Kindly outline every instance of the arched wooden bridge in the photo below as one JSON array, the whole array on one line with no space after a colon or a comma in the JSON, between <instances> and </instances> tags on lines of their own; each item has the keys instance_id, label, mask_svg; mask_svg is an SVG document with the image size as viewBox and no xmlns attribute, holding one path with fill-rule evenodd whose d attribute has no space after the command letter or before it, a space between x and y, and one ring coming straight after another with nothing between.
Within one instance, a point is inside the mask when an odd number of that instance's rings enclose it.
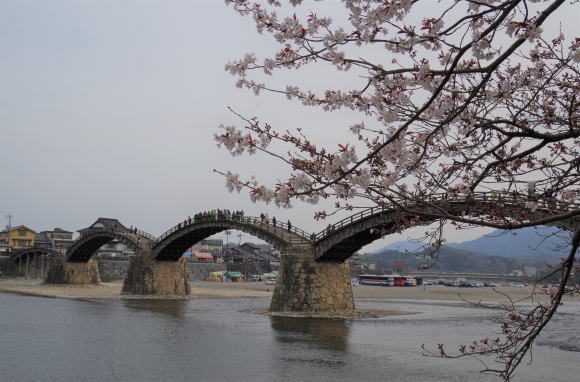
<instances>
[{"instance_id":1,"label":"arched wooden bridge","mask_svg":"<svg viewBox=\"0 0 580 382\"><path fill-rule=\"evenodd\" d=\"M117 240L133 248L137 251L140 249L151 248L151 243L156 239L151 235L141 230L130 230L119 228L107 227L95 228L89 230L81 235L66 252L66 257L68 262L87 262L100 247L113 240Z\"/></svg>"},{"instance_id":2,"label":"arched wooden bridge","mask_svg":"<svg viewBox=\"0 0 580 382\"><path fill-rule=\"evenodd\" d=\"M515 225L533 221L573 231L580 230L580 204L553 200L533 201L526 195L490 192L463 196L443 194L431 196L416 202L395 203L393 207L365 209L335 223L317 234L311 234L281 221L273 222L263 218L224 213L198 215L179 223L157 238L141 231L113 227L85 229L66 254L67 261L59 274L63 283L76 284L100 283L96 262L88 262L98 248L112 240L118 240L133 247L138 255L131 260L123 288L124 294L159 295L189 295L191 291L186 263L180 260L185 250L200 241L225 230L240 230L264 240L280 250L283 255L280 260L279 275L273 294L270 309L274 311L331 312L353 312L354 303L347 259L365 245L401 229L428 224L439 219L463 219L484 216L489 220Z\"/></svg>"},{"instance_id":3,"label":"arched wooden bridge","mask_svg":"<svg viewBox=\"0 0 580 382\"><path fill-rule=\"evenodd\" d=\"M187 220L171 228L152 243L153 257L158 260L167 261L174 261L180 258L185 251L194 244L215 234L223 231L232 229L244 232L264 240L278 249L282 250L289 245L296 244L311 244L308 233L298 228L292 226L288 228L287 224L277 221L275 223L259 217L253 217L228 214L215 214Z\"/></svg>"},{"instance_id":4,"label":"arched wooden bridge","mask_svg":"<svg viewBox=\"0 0 580 382\"><path fill-rule=\"evenodd\" d=\"M150 249L153 259L160 261L177 261L187 249L196 243L222 231L233 229L241 231L260 238L282 251L290 245L301 244L313 246L316 262L342 262L366 245L396 231L401 229L401 222L406 222L405 228L420 225L426 225L441 218L441 210L454 217L470 217L494 214L495 218L500 218L507 222L524 222L534 219L546 219L546 225L554 225L564 229L575 230L580 228L580 204L552 200L537 201L531 202L527 195L508 193L488 192L463 196L443 194L434 195L421 202L412 203L408 202L396 207L374 207L360 211L329 226L317 234L310 234L294 226L289 227L282 221L273 222L262 218L225 213L197 217L179 223L157 238L142 231L110 228L96 228L82 235L67 252L67 261L72 262L87 262L97 249L111 240L118 240L137 249Z\"/></svg>"},{"instance_id":5,"label":"arched wooden bridge","mask_svg":"<svg viewBox=\"0 0 580 382\"><path fill-rule=\"evenodd\" d=\"M317 261L343 261L365 246L380 238L400 230L402 224L404 228L426 225L441 219L442 210L452 217L473 217L493 214L494 217L513 224L532 220L545 219L547 225L553 225L567 230L574 231L580 228L580 203L568 203L554 200L532 201L525 195L491 192L489 193L477 193L465 196L442 194L434 195L423 202L408 202L396 207L380 207L368 208L341 220L317 234L313 241L315 248ZM550 217L566 217L550 221Z\"/></svg>"},{"instance_id":6,"label":"arched wooden bridge","mask_svg":"<svg viewBox=\"0 0 580 382\"><path fill-rule=\"evenodd\" d=\"M32 258L40 256L54 257L58 255L60 252L56 250L48 248L40 247L32 247L18 250L11 253L10 258L11 262L18 262L24 259L28 258Z\"/></svg>"}]
</instances>

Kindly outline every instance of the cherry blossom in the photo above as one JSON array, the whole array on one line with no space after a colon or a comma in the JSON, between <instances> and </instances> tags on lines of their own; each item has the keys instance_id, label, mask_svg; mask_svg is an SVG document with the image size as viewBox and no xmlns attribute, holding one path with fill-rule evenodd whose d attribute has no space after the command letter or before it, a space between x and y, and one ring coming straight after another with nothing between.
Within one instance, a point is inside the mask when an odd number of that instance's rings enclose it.
<instances>
[{"instance_id":1,"label":"cherry blossom","mask_svg":"<svg viewBox=\"0 0 580 382\"><path fill-rule=\"evenodd\" d=\"M226 186L230 191L248 190L252 201L272 202L281 207L290 208L294 199L316 204L322 199L334 200L338 209L368 206L402 206L427 202L431 196L440 194L468 196L478 192L510 193L526 200L523 213L518 217L505 214L502 208L474 216L430 208L443 220L463 224L511 229L546 223L534 213L543 205L561 206L553 220L578 218L580 151L579 101L580 87L580 39L555 30L560 23L557 10L578 11L578 2L561 0L484 0L444 1L433 3L428 15L422 13L422 3L409 0L374 1L370 0L346 0L335 5L344 12L333 19L311 10L312 5L295 0L288 3L272 0L226 0L233 10L253 22L258 33L271 35L279 45L268 57L260 58L251 53L226 65L225 70L234 77L235 85L259 95L282 95L281 102L294 102L326 112L349 111L354 118L338 128L349 132L351 141L317 143L308 128L292 131L274 126L256 116L240 116L240 126L220 126L215 142L233 155L252 154L270 155L288 166L287 174L270 185L260 183L248 173L246 181L225 170ZM351 77L351 86L318 87L316 81L306 86L299 85L301 69L320 66L322 74L332 71ZM273 80L281 70L296 75L280 88ZM536 309L538 320L549 320L553 307ZM502 374L508 379L519 362L517 356ZM563 272L574 268L574 252L560 268ZM489 339L479 351L499 351L500 347L490 348ZM332 213L322 210L314 212L316 217L324 218ZM569 292L562 286L555 297ZM407 211L420 217L423 210Z\"/></svg>"}]
</instances>

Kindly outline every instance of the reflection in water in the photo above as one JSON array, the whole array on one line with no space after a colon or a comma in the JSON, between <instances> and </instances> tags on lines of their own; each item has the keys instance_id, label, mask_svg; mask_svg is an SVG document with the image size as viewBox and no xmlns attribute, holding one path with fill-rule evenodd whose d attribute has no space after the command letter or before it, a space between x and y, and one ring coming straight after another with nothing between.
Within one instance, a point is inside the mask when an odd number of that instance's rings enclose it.
<instances>
[{"instance_id":1,"label":"reflection in water","mask_svg":"<svg viewBox=\"0 0 580 382\"><path fill-rule=\"evenodd\" d=\"M271 321L271 325L275 332L276 339L282 343L291 343L289 344L301 343L312 349L338 351L342 352L347 351L350 332L350 327L344 320L318 319L313 319L282 317L270 317Z\"/></svg>"},{"instance_id":2,"label":"reflection in water","mask_svg":"<svg viewBox=\"0 0 580 382\"><path fill-rule=\"evenodd\" d=\"M175 317L182 317L185 312L185 308L188 301L184 299L165 300L161 299L158 300L154 299L124 299L123 304L128 308L132 310L147 311L166 314Z\"/></svg>"},{"instance_id":3,"label":"reflection in water","mask_svg":"<svg viewBox=\"0 0 580 382\"><path fill-rule=\"evenodd\" d=\"M277 345L277 352L274 358L278 360L278 365L276 369L276 380L285 380L290 369L296 374L304 374L299 380L308 376L308 380L319 381L318 375L325 376L322 380L334 374L333 380L342 380L338 376L342 373L350 370L349 353L348 348L350 332L350 326L342 320L294 318L286 317L270 317L273 332Z\"/></svg>"}]
</instances>

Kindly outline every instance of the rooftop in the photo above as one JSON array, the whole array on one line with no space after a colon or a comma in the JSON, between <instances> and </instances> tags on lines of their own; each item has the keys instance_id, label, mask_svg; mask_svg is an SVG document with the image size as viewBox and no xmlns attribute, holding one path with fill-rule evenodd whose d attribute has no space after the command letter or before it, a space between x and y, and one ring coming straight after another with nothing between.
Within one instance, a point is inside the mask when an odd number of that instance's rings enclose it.
<instances>
[{"instance_id":1,"label":"rooftop","mask_svg":"<svg viewBox=\"0 0 580 382\"><path fill-rule=\"evenodd\" d=\"M107 218L99 217L95 222L88 227L83 229L78 230L79 232L90 229L95 228L100 228L104 227L109 228L116 228L124 230L129 231L118 219L111 218Z\"/></svg>"},{"instance_id":2,"label":"rooftop","mask_svg":"<svg viewBox=\"0 0 580 382\"><path fill-rule=\"evenodd\" d=\"M10 227L10 231L19 230L25 230L33 232L35 232L35 231L23 225L20 225L16 226ZM9 232L8 227L6 227L2 232L4 233Z\"/></svg>"}]
</instances>

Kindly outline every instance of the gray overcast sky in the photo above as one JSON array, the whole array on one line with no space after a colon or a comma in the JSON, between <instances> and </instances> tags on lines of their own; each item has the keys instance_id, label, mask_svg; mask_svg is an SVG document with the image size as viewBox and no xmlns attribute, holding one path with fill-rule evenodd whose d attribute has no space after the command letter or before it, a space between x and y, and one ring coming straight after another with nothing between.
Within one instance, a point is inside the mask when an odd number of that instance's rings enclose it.
<instances>
[{"instance_id":1,"label":"gray overcast sky","mask_svg":"<svg viewBox=\"0 0 580 382\"><path fill-rule=\"evenodd\" d=\"M231 194L226 191L223 178L212 173L213 168L239 170L243 173L270 176L285 171L281 164L255 157L233 157L215 146L213 139L219 125L239 122L226 109L228 105L247 115L258 115L269 121L290 127L296 124L315 125L319 136L327 135L332 128L351 124L339 113L321 116L313 111L286 102L284 98L264 95L259 97L233 86L236 79L224 71L224 65L248 52L269 54L275 46L271 37L257 35L251 20L239 16L221 0L50 0L0 0L0 214L14 213L13 224L24 224L36 230L58 227L75 230L85 227L99 217L113 217L157 235L189 215L213 208L245 209L247 215L258 215L262 210L283 220L290 218L296 226L312 231L321 230L328 222L313 222L314 207L302 204L289 211L251 202L246 194ZM473 237L482 232L462 232L463 237L452 233L449 238L456 242ZM372 246L377 248L396 239L390 238ZM342 133L332 129L332 138L339 139Z\"/></svg>"}]
</instances>

